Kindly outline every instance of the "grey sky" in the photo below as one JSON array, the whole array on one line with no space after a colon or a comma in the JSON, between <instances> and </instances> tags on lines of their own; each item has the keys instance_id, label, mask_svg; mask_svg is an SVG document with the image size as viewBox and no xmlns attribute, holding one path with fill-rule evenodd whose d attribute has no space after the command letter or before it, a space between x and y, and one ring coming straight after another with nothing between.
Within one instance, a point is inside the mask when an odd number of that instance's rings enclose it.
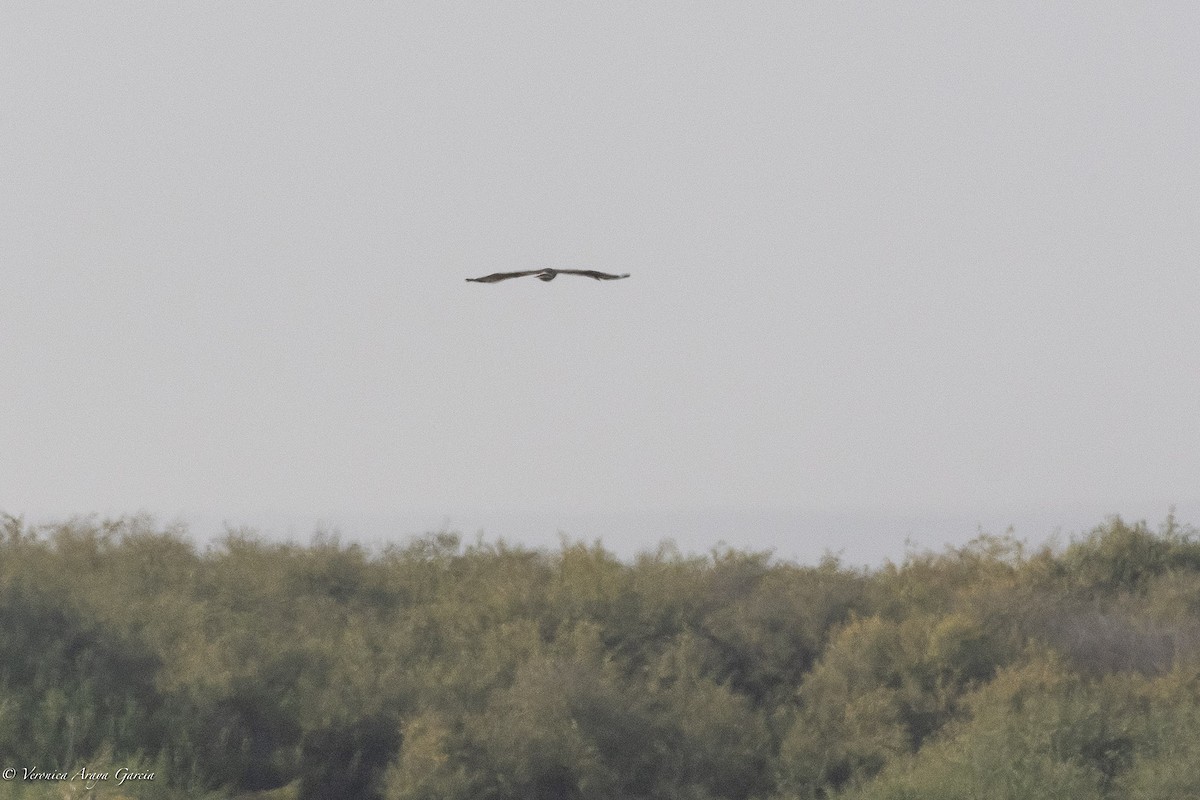
<instances>
[{"instance_id":1,"label":"grey sky","mask_svg":"<svg viewBox=\"0 0 1200 800\"><path fill-rule=\"evenodd\" d=\"M1196 3L252 3L80 5L7 2L0 13L0 336L0 510L33 514L151 512L161 516L473 519L477 513L602 514L798 509L814 514L1057 522L1063 508L1093 524L1112 512L1200 521L1200 10ZM476 286L464 277L548 265L633 273L612 285L570 278ZM856 543L829 535L822 545L855 552Z\"/></svg>"}]
</instances>

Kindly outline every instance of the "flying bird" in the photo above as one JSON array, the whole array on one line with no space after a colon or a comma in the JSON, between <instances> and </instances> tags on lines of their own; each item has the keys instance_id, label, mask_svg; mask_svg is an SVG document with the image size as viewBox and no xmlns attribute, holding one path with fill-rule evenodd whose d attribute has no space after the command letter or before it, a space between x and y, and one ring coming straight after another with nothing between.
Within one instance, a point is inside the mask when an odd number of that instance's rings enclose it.
<instances>
[{"instance_id":1,"label":"flying bird","mask_svg":"<svg viewBox=\"0 0 1200 800\"><path fill-rule=\"evenodd\" d=\"M593 270L580 270L544 268L546 269L503 273L496 273L477 278L466 278L470 282L493 283L513 278L535 275L542 281L550 281L560 274L579 275L599 280L612 280L628 278L630 274L611 274Z\"/></svg>"}]
</instances>

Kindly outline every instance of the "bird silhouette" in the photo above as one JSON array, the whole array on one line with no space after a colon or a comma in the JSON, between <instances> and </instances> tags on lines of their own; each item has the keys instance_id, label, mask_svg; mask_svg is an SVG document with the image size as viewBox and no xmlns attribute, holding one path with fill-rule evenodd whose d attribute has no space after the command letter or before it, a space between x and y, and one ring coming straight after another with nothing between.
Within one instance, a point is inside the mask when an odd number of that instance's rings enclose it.
<instances>
[{"instance_id":1,"label":"bird silhouette","mask_svg":"<svg viewBox=\"0 0 1200 800\"><path fill-rule=\"evenodd\" d=\"M502 273L495 273L477 278L467 278L467 282L493 283L509 279L535 275L542 281L551 281L559 274L579 275L599 280L612 280L628 278L630 274L613 274L592 270L579 270L547 268L536 270Z\"/></svg>"}]
</instances>

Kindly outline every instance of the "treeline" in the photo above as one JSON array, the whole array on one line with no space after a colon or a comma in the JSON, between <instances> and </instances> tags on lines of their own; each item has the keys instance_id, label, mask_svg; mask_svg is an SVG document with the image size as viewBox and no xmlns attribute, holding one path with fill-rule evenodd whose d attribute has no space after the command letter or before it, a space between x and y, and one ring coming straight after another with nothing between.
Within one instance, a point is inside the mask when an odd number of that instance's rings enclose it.
<instances>
[{"instance_id":1,"label":"treeline","mask_svg":"<svg viewBox=\"0 0 1200 800\"><path fill-rule=\"evenodd\" d=\"M307 546L267 542L248 532L230 532L220 544L200 552L181 532L139 518L35 527L5 516L0 527L0 766L17 772L0 785L0 798L85 796L80 769L111 773L87 791L106 798L234 797L417 800L668 800L1163 798L1200 797L1200 535L1171 518L1156 529L1115 518L1070 545L1029 550L1009 537L982 537L960 549L920 554L873 571L848 568L831 557L818 566L802 566L728 548L690 557L665 546L625 563L598 546L566 543L559 552L532 551L438 533L375 553L321 534ZM114 785L118 767L155 777ZM21 777L28 770L69 773L69 780Z\"/></svg>"}]
</instances>

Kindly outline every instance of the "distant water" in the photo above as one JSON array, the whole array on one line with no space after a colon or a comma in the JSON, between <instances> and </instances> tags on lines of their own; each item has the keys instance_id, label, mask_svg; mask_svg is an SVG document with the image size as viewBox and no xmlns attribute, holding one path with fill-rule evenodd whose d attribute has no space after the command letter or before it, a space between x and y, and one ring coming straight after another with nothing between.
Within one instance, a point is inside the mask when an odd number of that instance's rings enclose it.
<instances>
[{"instance_id":1,"label":"distant water","mask_svg":"<svg viewBox=\"0 0 1200 800\"><path fill-rule=\"evenodd\" d=\"M594 513L534 511L475 511L455 513L340 514L310 515L265 514L221 517L213 514L188 514L177 517L201 544L220 538L228 527L253 529L267 539L308 543L316 531L337 532L342 540L376 548L440 530L460 533L465 542L503 540L512 545L557 550L563 538L573 542L599 543L622 559L630 559L669 540L684 554L703 554L722 544L741 550L771 551L776 558L815 565L828 553L839 557L845 565L877 567L887 560L901 561L909 550L942 550L947 546L962 546L981 533L1000 535L1008 532L1034 546L1053 539L1063 544L1103 523L1115 510L1035 510L1016 513L994 512L980 516L959 515L817 512L793 509L719 509L687 511L653 510ZM1155 529L1166 517L1168 508L1121 510L1127 521L1145 520ZM1180 523L1200 522L1200 509L1176 509ZM160 523L173 519L159 516Z\"/></svg>"}]
</instances>

